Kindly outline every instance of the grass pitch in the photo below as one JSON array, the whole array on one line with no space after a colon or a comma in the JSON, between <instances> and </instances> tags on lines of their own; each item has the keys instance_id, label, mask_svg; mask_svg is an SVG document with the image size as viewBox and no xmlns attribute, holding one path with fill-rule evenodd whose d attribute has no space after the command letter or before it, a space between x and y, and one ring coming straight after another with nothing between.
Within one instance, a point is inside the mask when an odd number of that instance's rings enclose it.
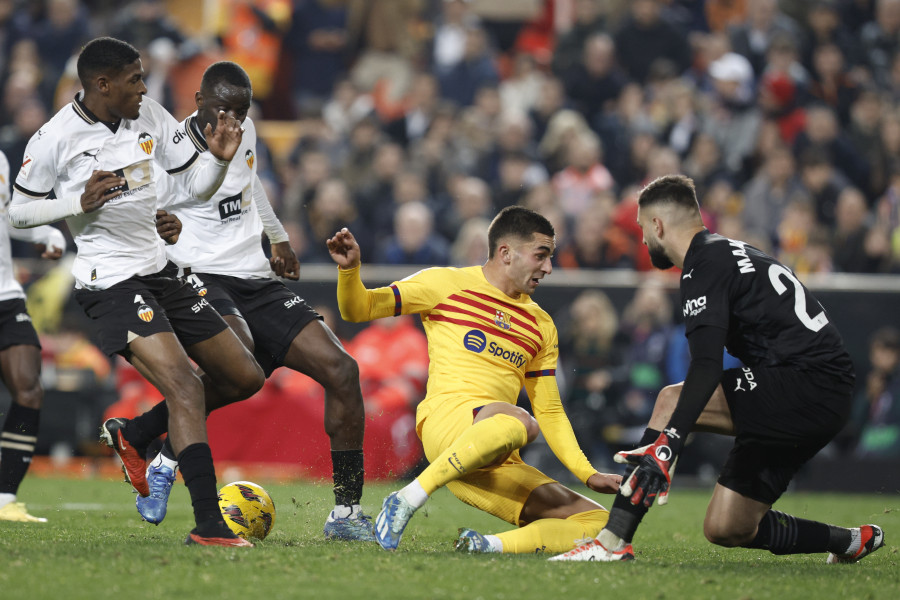
<instances>
[{"instance_id":1,"label":"grass pitch","mask_svg":"<svg viewBox=\"0 0 900 600\"><path fill-rule=\"evenodd\" d=\"M504 531L508 525L457 501L448 491L440 490L412 520L397 553L387 553L374 544L325 542L321 528L333 501L330 486L301 483L287 485L261 481L276 502L277 515L271 535L252 549L186 547L181 543L193 524L188 495L180 479L174 489L167 518L158 528L139 520L128 485L111 481L27 478L18 495L35 515L48 517L48 524L0 523L0 597L12 599L232 599L274 600L285 598L344 599L434 599L619 598L627 600L674 598L775 599L900 598L900 494L878 495L787 494L776 506L797 516L844 525L879 523L886 532L886 547L855 565L825 565L825 555L774 556L764 551L719 548L706 543L700 529L709 491L674 489L668 506L652 508L634 541L638 560L628 564L548 563L543 556L460 555L451 548L458 527L469 526L484 532ZM398 486L367 484L363 503L365 511L376 515L383 496ZM596 496L600 502L610 506L612 498Z\"/></svg>"}]
</instances>

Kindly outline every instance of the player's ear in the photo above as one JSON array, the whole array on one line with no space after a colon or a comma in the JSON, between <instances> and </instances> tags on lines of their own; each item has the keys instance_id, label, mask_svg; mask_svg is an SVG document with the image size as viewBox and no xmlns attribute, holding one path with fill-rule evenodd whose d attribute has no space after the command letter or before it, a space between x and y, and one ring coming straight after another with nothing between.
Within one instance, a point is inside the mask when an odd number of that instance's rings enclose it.
<instances>
[{"instance_id":1,"label":"player's ear","mask_svg":"<svg viewBox=\"0 0 900 600\"><path fill-rule=\"evenodd\" d=\"M204 104L204 100L202 95L200 91L196 91L198 92L195 92L195 103L198 109L202 109Z\"/></svg>"},{"instance_id":2,"label":"player's ear","mask_svg":"<svg viewBox=\"0 0 900 600\"><path fill-rule=\"evenodd\" d=\"M109 93L110 87L110 81L108 75L98 75L94 80L94 86L97 91L104 95Z\"/></svg>"}]
</instances>

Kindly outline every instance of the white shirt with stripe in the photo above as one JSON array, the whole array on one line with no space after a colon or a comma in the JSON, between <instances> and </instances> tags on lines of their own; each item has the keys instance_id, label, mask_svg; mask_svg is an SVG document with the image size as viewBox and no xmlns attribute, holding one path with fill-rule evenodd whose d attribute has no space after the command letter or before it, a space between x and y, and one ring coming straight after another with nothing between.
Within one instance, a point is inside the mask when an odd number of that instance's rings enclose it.
<instances>
[{"instance_id":1,"label":"white shirt with stripe","mask_svg":"<svg viewBox=\"0 0 900 600\"><path fill-rule=\"evenodd\" d=\"M244 278L266 278L272 275L270 265L262 249L261 236L264 229L259 206L261 202L271 212L265 193L257 176L256 144L257 136L255 125L249 117L242 124L244 131L241 144L227 170L224 182L208 202L190 196L181 183L161 170L156 168L157 184L163 209L177 216L184 225L177 243L166 247L168 258L181 267L199 273L209 273ZM204 157L209 153L195 113L181 123L188 136ZM288 240L286 235L274 236L267 225L266 230L272 242ZM275 218L276 228L280 227Z\"/></svg>"},{"instance_id":2,"label":"white shirt with stripe","mask_svg":"<svg viewBox=\"0 0 900 600\"><path fill-rule=\"evenodd\" d=\"M198 155L181 124L153 99L144 96L137 120L122 119L116 126L103 123L87 109L80 99L81 94L64 107L30 139L15 183L13 204L45 199L53 192L60 203L72 203L65 217L78 249L73 269L77 288L104 289L130 277L158 272L166 263L164 244L156 232L157 191L153 176L154 163L173 174L188 171L198 159ZM80 198L91 175L96 170L112 171L127 180L126 188L121 195L109 201L96 211L84 214L80 208Z\"/></svg>"}]
</instances>

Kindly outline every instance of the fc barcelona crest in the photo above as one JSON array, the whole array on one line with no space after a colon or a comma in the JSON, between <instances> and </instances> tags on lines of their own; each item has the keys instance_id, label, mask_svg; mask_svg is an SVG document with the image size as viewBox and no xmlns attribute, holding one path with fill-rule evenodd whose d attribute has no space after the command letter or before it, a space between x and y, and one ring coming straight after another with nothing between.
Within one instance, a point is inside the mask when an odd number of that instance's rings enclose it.
<instances>
[{"instance_id":1,"label":"fc barcelona crest","mask_svg":"<svg viewBox=\"0 0 900 600\"><path fill-rule=\"evenodd\" d=\"M245 160L249 168L252 169L253 167L255 157L253 151L250 149L248 149L245 154Z\"/></svg>"},{"instance_id":2,"label":"fc barcelona crest","mask_svg":"<svg viewBox=\"0 0 900 600\"><path fill-rule=\"evenodd\" d=\"M511 319L509 314L501 310L497 310L495 314L495 319L494 321L495 325L502 329L507 330L511 329Z\"/></svg>"},{"instance_id":3,"label":"fc barcelona crest","mask_svg":"<svg viewBox=\"0 0 900 600\"><path fill-rule=\"evenodd\" d=\"M153 148L153 138L149 133L143 132L140 135L138 140L141 148L147 155L151 155Z\"/></svg>"}]
</instances>

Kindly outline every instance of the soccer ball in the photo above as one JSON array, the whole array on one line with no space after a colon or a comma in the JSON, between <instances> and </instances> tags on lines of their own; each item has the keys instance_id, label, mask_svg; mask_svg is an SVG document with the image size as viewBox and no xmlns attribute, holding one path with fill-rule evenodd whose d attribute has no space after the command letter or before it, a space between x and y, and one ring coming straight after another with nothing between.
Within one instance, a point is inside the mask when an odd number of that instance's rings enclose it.
<instances>
[{"instance_id":1,"label":"soccer ball","mask_svg":"<svg viewBox=\"0 0 900 600\"><path fill-rule=\"evenodd\" d=\"M261 540L267 536L273 527L275 516L275 506L270 496L262 486L248 481L238 481L223 486L218 493L218 503L226 524L237 535L245 539L254 538Z\"/></svg>"}]
</instances>

